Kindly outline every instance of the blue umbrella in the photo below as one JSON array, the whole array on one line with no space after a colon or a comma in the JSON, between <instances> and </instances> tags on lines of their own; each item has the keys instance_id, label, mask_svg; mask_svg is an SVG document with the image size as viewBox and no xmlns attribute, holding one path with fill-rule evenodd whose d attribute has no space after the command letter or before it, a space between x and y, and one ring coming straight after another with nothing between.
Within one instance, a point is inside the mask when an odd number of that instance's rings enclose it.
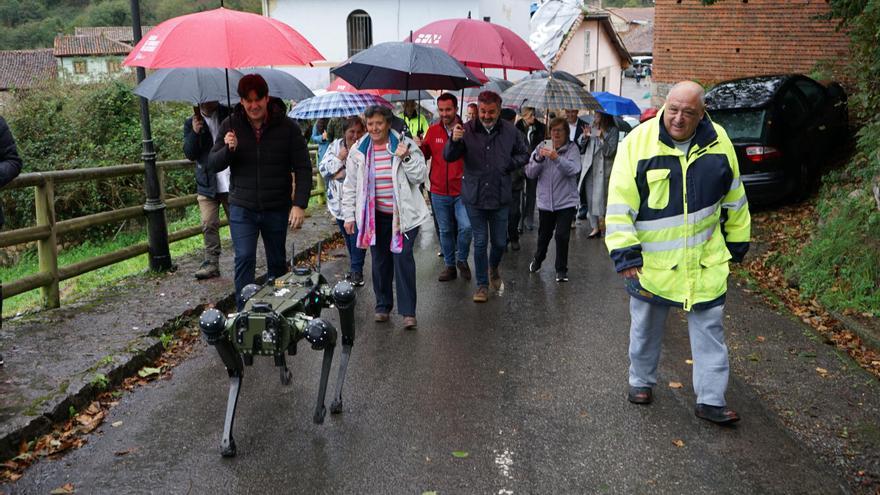
<instances>
[{"instance_id":1,"label":"blue umbrella","mask_svg":"<svg viewBox=\"0 0 880 495\"><path fill-rule=\"evenodd\" d=\"M635 102L631 99L605 92L592 92L592 94L602 107L603 112L614 116L625 115L640 115L641 111Z\"/></svg>"},{"instance_id":2,"label":"blue umbrella","mask_svg":"<svg viewBox=\"0 0 880 495\"><path fill-rule=\"evenodd\" d=\"M367 107L377 105L391 108L391 104L381 97L370 94L341 92L329 92L299 102L287 116L301 120L308 119L342 117L361 114Z\"/></svg>"}]
</instances>

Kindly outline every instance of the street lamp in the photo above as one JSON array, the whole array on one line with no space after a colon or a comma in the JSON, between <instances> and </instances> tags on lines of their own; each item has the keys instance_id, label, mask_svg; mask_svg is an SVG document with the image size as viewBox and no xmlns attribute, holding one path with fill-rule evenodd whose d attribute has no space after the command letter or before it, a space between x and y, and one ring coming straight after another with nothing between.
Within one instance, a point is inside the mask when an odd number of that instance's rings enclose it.
<instances>
[{"instance_id":1,"label":"street lamp","mask_svg":"<svg viewBox=\"0 0 880 495\"><path fill-rule=\"evenodd\" d=\"M158 176L156 168L156 155L152 140L148 101L143 97L139 97L143 149L142 156L145 167L145 186L146 200L144 206L144 211L148 226L149 266L151 271L167 271L173 268L169 249L168 232L165 214L165 204L161 201ZM131 0L131 5L133 36L133 47L141 40L142 32L138 0ZM142 82L145 77L145 69L141 67L136 67L137 83Z\"/></svg>"}]
</instances>

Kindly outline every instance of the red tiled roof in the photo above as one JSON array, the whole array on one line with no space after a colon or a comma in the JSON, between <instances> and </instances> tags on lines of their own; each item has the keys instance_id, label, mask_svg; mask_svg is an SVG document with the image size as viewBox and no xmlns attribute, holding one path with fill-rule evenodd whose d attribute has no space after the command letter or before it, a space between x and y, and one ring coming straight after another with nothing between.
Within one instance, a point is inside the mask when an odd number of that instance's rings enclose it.
<instances>
[{"instance_id":1,"label":"red tiled roof","mask_svg":"<svg viewBox=\"0 0 880 495\"><path fill-rule=\"evenodd\" d=\"M850 58L850 39L846 33L836 31L836 21L819 19L830 10L827 2L811 0L763 0L746 3L727 1L704 7L699 0L656 0L656 6L653 69L654 82L671 83L686 79L692 79L707 84L740 77L786 73L810 73L818 62L828 61L844 65Z\"/></svg>"},{"instance_id":2,"label":"red tiled roof","mask_svg":"<svg viewBox=\"0 0 880 495\"><path fill-rule=\"evenodd\" d=\"M55 57L76 56L121 55L126 55L132 50L132 46L112 40L103 36L96 36L56 35L54 42L54 53Z\"/></svg>"},{"instance_id":3,"label":"red tiled roof","mask_svg":"<svg viewBox=\"0 0 880 495\"><path fill-rule=\"evenodd\" d=\"M35 87L50 79L54 79L57 75L57 63L52 49L37 49L35 50L22 50L0 51L0 90L5 90L15 88L23 89Z\"/></svg>"},{"instance_id":4,"label":"red tiled roof","mask_svg":"<svg viewBox=\"0 0 880 495\"><path fill-rule=\"evenodd\" d=\"M133 42L133 28L130 26L100 26L96 27L75 27L74 36L103 36L111 40L129 43ZM142 26L142 36L154 27L155 26Z\"/></svg>"},{"instance_id":5,"label":"red tiled roof","mask_svg":"<svg viewBox=\"0 0 880 495\"><path fill-rule=\"evenodd\" d=\"M625 33L621 33L621 38L628 51L631 55L647 55L652 54L654 43L654 22L644 25L638 26Z\"/></svg>"}]
</instances>

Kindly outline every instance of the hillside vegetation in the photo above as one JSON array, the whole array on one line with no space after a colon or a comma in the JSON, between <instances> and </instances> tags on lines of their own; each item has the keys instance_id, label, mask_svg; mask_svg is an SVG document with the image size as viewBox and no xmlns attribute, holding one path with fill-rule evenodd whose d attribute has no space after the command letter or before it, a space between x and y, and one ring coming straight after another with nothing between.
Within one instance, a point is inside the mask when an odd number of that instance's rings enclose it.
<instances>
[{"instance_id":1,"label":"hillside vegetation","mask_svg":"<svg viewBox=\"0 0 880 495\"><path fill-rule=\"evenodd\" d=\"M73 34L75 27L102 26L122 26L131 24L130 0L5 0L0 2L0 50L43 48L52 47L54 38L57 33ZM142 25L152 25L172 17L216 8L220 6L220 0L140 0ZM261 0L225 0L224 7L258 13L261 12Z\"/></svg>"}]
</instances>

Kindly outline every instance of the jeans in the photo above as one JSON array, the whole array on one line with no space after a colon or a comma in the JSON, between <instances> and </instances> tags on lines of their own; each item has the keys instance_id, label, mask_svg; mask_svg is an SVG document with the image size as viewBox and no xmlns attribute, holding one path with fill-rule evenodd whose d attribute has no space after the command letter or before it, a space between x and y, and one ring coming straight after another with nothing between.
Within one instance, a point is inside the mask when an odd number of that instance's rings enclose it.
<instances>
[{"instance_id":1,"label":"jeans","mask_svg":"<svg viewBox=\"0 0 880 495\"><path fill-rule=\"evenodd\" d=\"M363 267L366 255L366 249L357 248L356 244L358 232L357 227L355 227L355 233L350 235L346 233L343 220L337 219L336 221L340 231L345 241L350 260L350 271L356 273L363 273Z\"/></svg>"},{"instance_id":2,"label":"jeans","mask_svg":"<svg viewBox=\"0 0 880 495\"><path fill-rule=\"evenodd\" d=\"M567 272L567 263L571 224L575 215L576 207L572 207L554 211L539 210L539 229L537 246L534 259L539 263L543 262L546 257L550 240L555 237L556 245L556 253L555 266L556 272Z\"/></svg>"},{"instance_id":3,"label":"jeans","mask_svg":"<svg viewBox=\"0 0 880 495\"><path fill-rule=\"evenodd\" d=\"M393 289L396 285L397 298L399 313L403 316L415 316L417 295L416 286L416 267L413 252L413 247L419 228L412 229L404 234L402 251L398 253L391 253L392 223L393 215L376 212L375 223L376 232L375 243L370 249L372 264L372 282L376 301L375 312L380 313L390 313L394 306Z\"/></svg>"},{"instance_id":4,"label":"jeans","mask_svg":"<svg viewBox=\"0 0 880 495\"><path fill-rule=\"evenodd\" d=\"M477 286L488 286L488 267L497 268L500 264L507 242L508 206L497 209L482 209L467 205L467 210L473 233L475 277ZM491 238L491 249L487 257L487 251Z\"/></svg>"},{"instance_id":5,"label":"jeans","mask_svg":"<svg viewBox=\"0 0 880 495\"><path fill-rule=\"evenodd\" d=\"M449 196L431 193L431 198L434 215L439 225L439 232L441 248L446 266L455 266L456 262L466 262L468 257L472 238L472 231L466 208L460 196Z\"/></svg>"},{"instance_id":6,"label":"jeans","mask_svg":"<svg viewBox=\"0 0 880 495\"><path fill-rule=\"evenodd\" d=\"M257 240L260 235L263 239L263 243L267 262L268 276L273 279L287 273L287 265L285 257L285 247L288 224L289 209L285 208L277 210L256 211L235 205L230 205L230 228L234 251L234 283L238 312L243 309L244 303L240 296L242 288L255 281L256 256Z\"/></svg>"}]
</instances>

